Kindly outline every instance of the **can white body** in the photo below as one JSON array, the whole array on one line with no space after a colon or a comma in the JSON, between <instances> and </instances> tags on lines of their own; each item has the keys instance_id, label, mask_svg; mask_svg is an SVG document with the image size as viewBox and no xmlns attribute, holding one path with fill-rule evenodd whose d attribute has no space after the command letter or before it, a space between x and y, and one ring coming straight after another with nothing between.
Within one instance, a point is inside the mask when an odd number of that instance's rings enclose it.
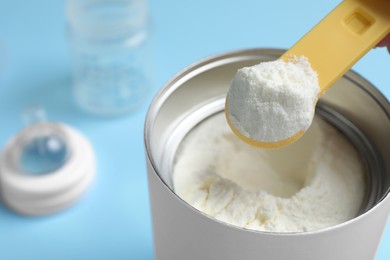
<instances>
[{"instance_id":1,"label":"can white body","mask_svg":"<svg viewBox=\"0 0 390 260\"><path fill-rule=\"evenodd\" d=\"M335 85L323 98L326 103L352 121L368 137L382 157L383 167L379 180L380 184L380 196L369 210L353 219L339 225L315 232L295 233L288 234L253 231L229 225L216 220L200 212L182 200L173 192L169 174L164 165L171 160L164 149L172 141L169 137L178 121L189 111L201 107L205 101L226 94L232 76L237 68L252 65L263 60L276 59L283 51L259 49L224 54L207 59L193 65L177 75L161 90L152 103L145 124L145 139L150 197L153 219L155 250L156 260L195 259L225 260L242 259L289 259L344 260L348 259L359 260L374 259L390 210L390 200L388 194L390 183L390 114L390 104L372 85L351 71Z\"/></svg>"}]
</instances>

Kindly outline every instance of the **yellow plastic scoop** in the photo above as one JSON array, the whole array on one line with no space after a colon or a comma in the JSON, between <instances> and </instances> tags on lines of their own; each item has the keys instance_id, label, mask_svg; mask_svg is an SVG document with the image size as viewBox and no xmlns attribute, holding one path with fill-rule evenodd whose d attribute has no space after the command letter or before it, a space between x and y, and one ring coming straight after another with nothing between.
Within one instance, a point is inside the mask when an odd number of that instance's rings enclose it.
<instances>
[{"instance_id":1,"label":"yellow plastic scoop","mask_svg":"<svg viewBox=\"0 0 390 260\"><path fill-rule=\"evenodd\" d=\"M314 71L318 72L318 77L320 89L318 97L319 99L329 87L347 71L366 53L371 49L390 32L390 0L344 0L280 58L288 61L293 56L303 56L307 57ZM303 135L303 131L297 133L289 138L275 142L260 142L252 139L244 135L232 125L226 105L226 116L229 124L233 131L244 141L252 145L265 148L278 148L289 144L295 141Z\"/></svg>"}]
</instances>

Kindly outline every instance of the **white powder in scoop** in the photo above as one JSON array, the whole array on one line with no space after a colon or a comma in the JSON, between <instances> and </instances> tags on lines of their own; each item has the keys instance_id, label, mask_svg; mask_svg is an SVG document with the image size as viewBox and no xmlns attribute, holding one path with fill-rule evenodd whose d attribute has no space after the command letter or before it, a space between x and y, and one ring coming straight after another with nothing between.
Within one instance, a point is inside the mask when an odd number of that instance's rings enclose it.
<instances>
[{"instance_id":1,"label":"white powder in scoop","mask_svg":"<svg viewBox=\"0 0 390 260\"><path fill-rule=\"evenodd\" d=\"M305 131L309 128L314 114L315 104L319 91L318 78L316 72L312 70L307 58L302 56L293 58L289 61L277 60L269 62L263 62L255 66L242 68L238 70L233 79L227 97L229 118L234 127L243 135L253 140L263 142L274 142L283 140L293 136L301 131Z\"/></svg>"},{"instance_id":2,"label":"white powder in scoop","mask_svg":"<svg viewBox=\"0 0 390 260\"><path fill-rule=\"evenodd\" d=\"M180 146L173 172L173 183L176 194L199 210L223 222L249 229L278 232L301 232L321 229L344 222L356 216L361 207L365 191L364 171L358 153L345 137L332 126L316 117L311 128L300 140L280 150L257 149L241 141L229 128L222 113L203 122L196 128L190 132Z\"/></svg>"}]
</instances>

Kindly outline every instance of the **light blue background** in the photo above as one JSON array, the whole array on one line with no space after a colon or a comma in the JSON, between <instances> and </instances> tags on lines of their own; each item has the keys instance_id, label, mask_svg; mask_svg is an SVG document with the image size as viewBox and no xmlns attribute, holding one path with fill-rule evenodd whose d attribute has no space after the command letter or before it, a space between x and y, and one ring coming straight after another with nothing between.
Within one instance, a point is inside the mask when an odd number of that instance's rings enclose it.
<instances>
[{"instance_id":1,"label":"light blue background","mask_svg":"<svg viewBox=\"0 0 390 260\"><path fill-rule=\"evenodd\" d=\"M17 215L0 205L0 259L10 260L19 259L153 259L152 233L143 144L143 123L148 103L131 115L115 118L100 118L86 114L78 109L73 102L71 95L70 67L67 41L65 33L66 23L64 10L65 2L56 0L12 1L0 0L0 147L23 126L19 113L25 105L32 103L41 104L47 109L50 119L64 122L76 127L88 136L96 149L98 164L97 176L91 188L79 203L67 210L52 216L31 218ZM179 0L150 0L150 4L153 27L155 86L149 98L174 74L192 62L209 55L235 49L258 47L288 48L341 1L334 0L312 1L296 0L292 1L282 0L265 1L261 0L242 0L238 1L210 0L187 1ZM354 66L355 70L373 83L389 98L390 94L390 56L385 49L373 49ZM377 260L390 260L390 228L387 227L378 254Z\"/></svg>"}]
</instances>

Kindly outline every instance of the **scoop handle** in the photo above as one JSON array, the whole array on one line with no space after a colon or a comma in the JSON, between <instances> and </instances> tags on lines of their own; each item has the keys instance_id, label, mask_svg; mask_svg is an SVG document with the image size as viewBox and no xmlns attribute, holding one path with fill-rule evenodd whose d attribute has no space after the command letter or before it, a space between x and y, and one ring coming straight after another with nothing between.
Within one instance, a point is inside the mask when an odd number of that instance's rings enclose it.
<instances>
[{"instance_id":1,"label":"scoop handle","mask_svg":"<svg viewBox=\"0 0 390 260\"><path fill-rule=\"evenodd\" d=\"M318 74L320 89L319 97L338 79L345 73L364 55L386 36L390 31L390 0L345 0L334 9L282 56L282 59L287 60L291 58L291 55L299 56L303 55L307 57L312 67Z\"/></svg>"}]
</instances>

